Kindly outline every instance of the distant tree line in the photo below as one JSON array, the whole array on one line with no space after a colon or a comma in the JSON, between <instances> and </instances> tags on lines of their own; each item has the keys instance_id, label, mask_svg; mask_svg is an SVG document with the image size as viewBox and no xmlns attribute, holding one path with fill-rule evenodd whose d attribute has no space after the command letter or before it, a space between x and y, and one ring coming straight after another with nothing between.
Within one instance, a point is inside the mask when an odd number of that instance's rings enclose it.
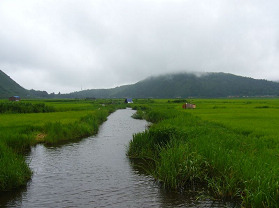
<instances>
[{"instance_id":1,"label":"distant tree line","mask_svg":"<svg viewBox=\"0 0 279 208\"><path fill-rule=\"evenodd\" d=\"M15 102L3 102L1 103L0 104L0 113L39 113L54 112L55 110L55 108L51 106L48 106L43 103L31 104L33 103Z\"/></svg>"}]
</instances>

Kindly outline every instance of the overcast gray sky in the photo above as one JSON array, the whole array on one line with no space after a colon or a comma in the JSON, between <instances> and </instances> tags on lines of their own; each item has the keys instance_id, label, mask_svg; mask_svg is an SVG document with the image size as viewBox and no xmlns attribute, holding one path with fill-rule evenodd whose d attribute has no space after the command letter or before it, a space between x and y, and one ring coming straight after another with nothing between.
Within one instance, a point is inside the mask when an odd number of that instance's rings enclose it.
<instances>
[{"instance_id":1,"label":"overcast gray sky","mask_svg":"<svg viewBox=\"0 0 279 208\"><path fill-rule=\"evenodd\" d=\"M0 69L6 73L26 89L45 90L49 92L62 93L94 88L108 88L136 82L149 76L173 72L187 71L196 72L226 72L249 77L273 80L279 80L279 0L145 0L0 0Z\"/></svg>"}]
</instances>

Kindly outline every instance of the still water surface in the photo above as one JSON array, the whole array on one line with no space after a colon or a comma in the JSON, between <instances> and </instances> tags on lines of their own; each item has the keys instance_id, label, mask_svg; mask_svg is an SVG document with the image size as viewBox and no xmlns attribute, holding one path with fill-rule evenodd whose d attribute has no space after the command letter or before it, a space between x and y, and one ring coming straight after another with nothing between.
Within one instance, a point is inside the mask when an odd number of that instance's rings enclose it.
<instances>
[{"instance_id":1,"label":"still water surface","mask_svg":"<svg viewBox=\"0 0 279 208\"><path fill-rule=\"evenodd\" d=\"M139 132L144 131L147 125L146 121L132 119L131 116L135 111L128 109L123 110L119 110L109 116L107 121L101 126L98 135L85 139L80 142L56 147L46 147L43 145L38 145L32 149L31 153L27 158L34 173L32 178L27 187L20 191L6 196L1 196L0 206L9 207L117 207L222 207L226 207L230 205L223 202L216 202L209 200L197 200L186 193L182 193L168 192L163 189L149 176L142 174L137 170L132 167L130 162L125 153L133 134Z\"/></svg>"}]
</instances>

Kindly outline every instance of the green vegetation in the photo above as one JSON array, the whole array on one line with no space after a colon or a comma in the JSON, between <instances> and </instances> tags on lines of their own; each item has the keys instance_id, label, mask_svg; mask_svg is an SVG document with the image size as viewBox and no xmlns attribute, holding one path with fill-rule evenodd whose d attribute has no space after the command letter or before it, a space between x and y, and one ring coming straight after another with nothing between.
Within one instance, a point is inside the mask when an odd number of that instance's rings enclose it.
<instances>
[{"instance_id":1,"label":"green vegetation","mask_svg":"<svg viewBox=\"0 0 279 208\"><path fill-rule=\"evenodd\" d=\"M0 95L0 99L2 98L6 98L6 99L12 96L18 95L21 96L26 96L27 94L27 90L23 88L18 84L2 71L0 69L0 90L1 94Z\"/></svg>"},{"instance_id":2,"label":"green vegetation","mask_svg":"<svg viewBox=\"0 0 279 208\"><path fill-rule=\"evenodd\" d=\"M22 155L25 152L33 145L40 143L51 145L59 144L83 138L97 133L100 124L105 121L108 115L117 109L127 107L123 104L123 100L96 100L92 101L80 100L25 100L18 102L10 102L2 100L0 103L0 185L0 191L9 190L26 184L32 174Z\"/></svg>"},{"instance_id":3,"label":"green vegetation","mask_svg":"<svg viewBox=\"0 0 279 208\"><path fill-rule=\"evenodd\" d=\"M279 100L275 99L212 99L186 100L197 105L197 109L182 109L183 100L178 99L170 100L134 99L132 107L138 111L133 117L140 119L145 119L153 123L150 129L135 135L130 143L127 154L132 158L140 158L147 162L150 166L149 172L167 188L178 189L188 186L198 186L202 184L208 187L208 194L218 198L230 198L240 200L245 207L278 207L279 201L279 165L278 161L279 153L279 139L278 135L279 115ZM105 121L108 115L116 109L126 107L121 100L106 99L108 100L24 100L17 103L0 101L0 106L10 110L1 111L0 118L0 190L8 190L25 184L31 176L31 172L24 160L22 154L32 146L40 142L48 145L52 145L80 139L96 133L100 124ZM19 110L13 105L19 105L24 111ZM51 110L33 110L39 107ZM6 107L9 103L13 107Z\"/></svg>"},{"instance_id":4,"label":"green vegetation","mask_svg":"<svg viewBox=\"0 0 279 208\"><path fill-rule=\"evenodd\" d=\"M15 102L1 102L0 105L0 113L30 113L49 112L53 112L54 110L54 108L46 105L43 103L31 104L33 103Z\"/></svg>"},{"instance_id":5,"label":"green vegetation","mask_svg":"<svg viewBox=\"0 0 279 208\"><path fill-rule=\"evenodd\" d=\"M135 135L130 143L127 154L132 158L140 158L153 163L154 168L148 171L167 188L178 189L191 185L205 184L208 188L209 194L217 198L230 198L242 201L242 206L249 207L278 207L279 201L279 165L278 161L279 151L278 125L279 121L279 101L275 99L222 99L210 100L191 100L197 105L197 109L185 109L179 104L165 100L158 100L147 107L143 105L135 105L134 109L146 109L141 114L146 119L154 123L149 130Z\"/></svg>"},{"instance_id":6,"label":"green vegetation","mask_svg":"<svg viewBox=\"0 0 279 208\"><path fill-rule=\"evenodd\" d=\"M98 89L86 90L78 92L74 92L66 95L60 95L63 96L73 98L81 98L92 97L101 98L124 97L151 98L174 98L181 97L185 98L189 97L204 98L229 97L230 96L239 97L246 96L266 96L270 95L274 96L278 96L279 88L279 83L263 80L258 80L246 77L237 76L232 74L222 73L213 73L201 74L198 76L188 73L179 73L175 74L170 74L147 78L134 84L122 86L110 89Z\"/></svg>"},{"instance_id":7,"label":"green vegetation","mask_svg":"<svg viewBox=\"0 0 279 208\"><path fill-rule=\"evenodd\" d=\"M23 157L15 153L8 147L1 142L0 143L0 190L7 190L20 186L25 185L27 180L31 177L31 172Z\"/></svg>"},{"instance_id":8,"label":"green vegetation","mask_svg":"<svg viewBox=\"0 0 279 208\"><path fill-rule=\"evenodd\" d=\"M45 143L50 144L55 144L60 143L66 141L73 140L86 137L97 133L98 131L99 125L104 122L109 114L110 113L106 110L99 111L93 112L83 117L78 121L72 122L74 123L63 124L60 122L49 122L44 125L43 129L44 135L46 135L45 139Z\"/></svg>"},{"instance_id":9,"label":"green vegetation","mask_svg":"<svg viewBox=\"0 0 279 208\"><path fill-rule=\"evenodd\" d=\"M49 94L45 91L40 91L31 89L31 90L24 89L24 88L17 83L1 70L0 71L0 99L7 99L12 96L19 96L22 98L58 98L59 96L59 94L55 94L53 93Z\"/></svg>"},{"instance_id":10,"label":"green vegetation","mask_svg":"<svg viewBox=\"0 0 279 208\"><path fill-rule=\"evenodd\" d=\"M77 99L112 98L121 98L125 97L142 98L176 98L181 97L186 98L188 97L203 98L234 97L253 96L278 96L279 87L279 83L265 80L261 80L224 73L202 73L197 75L190 73L185 73L167 74L159 76L150 77L134 84L126 85L121 86L109 89L96 89L84 90L67 94L55 94L53 93L49 94L45 91L29 90L24 89L8 76L0 70L0 98L7 99L11 96L19 95L23 98L48 98L55 99L70 98ZM178 100L172 101L177 103Z\"/></svg>"}]
</instances>

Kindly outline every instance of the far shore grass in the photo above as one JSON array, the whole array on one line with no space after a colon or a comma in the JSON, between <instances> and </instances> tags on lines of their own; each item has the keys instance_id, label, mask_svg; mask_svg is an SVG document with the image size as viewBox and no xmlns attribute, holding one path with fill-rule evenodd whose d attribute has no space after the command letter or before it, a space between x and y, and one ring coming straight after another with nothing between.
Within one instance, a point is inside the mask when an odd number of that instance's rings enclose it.
<instances>
[{"instance_id":1,"label":"far shore grass","mask_svg":"<svg viewBox=\"0 0 279 208\"><path fill-rule=\"evenodd\" d=\"M50 145L54 145L73 141L84 138L97 133L100 124L104 122L109 114L120 108L126 108L122 100L96 100L92 101L80 100L24 100L17 103L0 100L3 113L0 114L0 191L6 191L24 185L31 177L32 173L25 161L23 155L24 152L28 151L30 147L38 143L42 143Z\"/></svg>"}]
</instances>

